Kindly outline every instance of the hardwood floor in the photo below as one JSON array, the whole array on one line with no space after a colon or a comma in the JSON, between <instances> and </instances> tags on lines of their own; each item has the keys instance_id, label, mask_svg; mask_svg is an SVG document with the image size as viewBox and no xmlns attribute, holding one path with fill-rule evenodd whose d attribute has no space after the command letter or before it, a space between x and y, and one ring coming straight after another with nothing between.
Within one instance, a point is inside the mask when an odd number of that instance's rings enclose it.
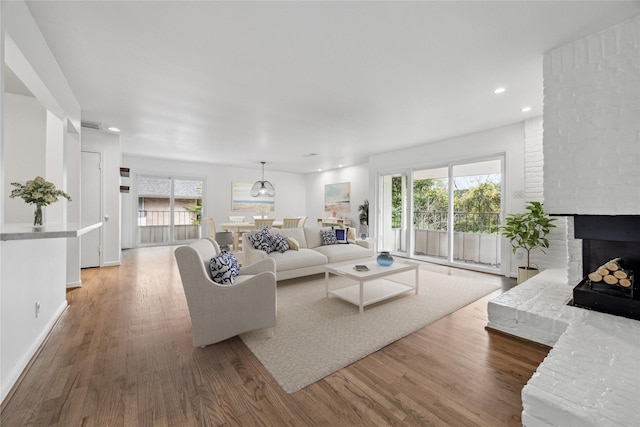
<instances>
[{"instance_id":1,"label":"hardwood floor","mask_svg":"<svg viewBox=\"0 0 640 427\"><path fill-rule=\"evenodd\" d=\"M11 396L4 402L0 418L1 426L55 425L60 426L237 426L261 425L272 426L385 426L389 425L444 426L521 426L521 389L548 352L548 348L485 330L488 296L294 394L286 394L238 337L202 349L192 347L188 312L171 246L123 251L123 266L82 270L83 287L67 291L69 307ZM432 265L428 266L436 271L497 282L507 288L513 285L512 279Z\"/></svg>"}]
</instances>

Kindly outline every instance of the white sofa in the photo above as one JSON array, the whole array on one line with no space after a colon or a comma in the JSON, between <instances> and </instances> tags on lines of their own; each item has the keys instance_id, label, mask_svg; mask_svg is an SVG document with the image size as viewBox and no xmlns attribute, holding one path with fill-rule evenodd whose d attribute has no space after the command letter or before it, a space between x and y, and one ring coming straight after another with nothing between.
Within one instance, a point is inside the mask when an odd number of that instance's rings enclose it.
<instances>
[{"instance_id":1,"label":"white sofa","mask_svg":"<svg viewBox=\"0 0 640 427\"><path fill-rule=\"evenodd\" d=\"M268 254L264 251L255 249L249 241L248 236L257 233L258 229L243 234L243 242L245 242L243 249L245 263L251 264L263 259L273 259L276 264L276 277L278 281L298 277L320 273L324 272L324 265L337 262L370 258L375 254L367 241L357 240L349 244L323 245L320 230L330 230L330 227L311 227L299 228L271 229L272 233L295 239L299 244L299 250L289 250L283 253L275 251Z\"/></svg>"}]
</instances>

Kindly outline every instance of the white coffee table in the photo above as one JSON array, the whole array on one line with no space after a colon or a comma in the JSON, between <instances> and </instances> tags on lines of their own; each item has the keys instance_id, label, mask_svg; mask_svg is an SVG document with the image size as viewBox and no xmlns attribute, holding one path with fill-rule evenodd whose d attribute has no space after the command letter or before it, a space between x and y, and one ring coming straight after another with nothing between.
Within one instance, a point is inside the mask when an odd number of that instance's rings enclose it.
<instances>
[{"instance_id":1,"label":"white coffee table","mask_svg":"<svg viewBox=\"0 0 640 427\"><path fill-rule=\"evenodd\" d=\"M419 264L405 261L396 261L390 266L379 266L375 260L357 260L346 262L329 264L325 265L325 282L327 299L331 294L360 307L358 311L363 312L365 306L375 303L412 291L419 292ZM402 284L386 279L387 276L415 269L415 286ZM329 274L346 277L359 283L329 291ZM356 264L368 266L369 271L358 271L354 268Z\"/></svg>"}]
</instances>

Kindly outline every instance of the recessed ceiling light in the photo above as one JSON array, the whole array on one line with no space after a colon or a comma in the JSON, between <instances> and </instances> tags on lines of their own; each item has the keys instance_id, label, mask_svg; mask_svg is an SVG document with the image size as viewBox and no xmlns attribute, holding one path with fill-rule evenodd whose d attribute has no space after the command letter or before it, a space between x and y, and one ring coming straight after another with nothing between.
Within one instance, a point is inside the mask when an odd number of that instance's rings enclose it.
<instances>
[{"instance_id":1,"label":"recessed ceiling light","mask_svg":"<svg viewBox=\"0 0 640 427\"><path fill-rule=\"evenodd\" d=\"M494 94L500 94L505 92L506 90L506 88L504 87L499 87L494 90Z\"/></svg>"},{"instance_id":2,"label":"recessed ceiling light","mask_svg":"<svg viewBox=\"0 0 640 427\"><path fill-rule=\"evenodd\" d=\"M120 132L120 129L116 127L108 127L108 130L114 132Z\"/></svg>"},{"instance_id":3,"label":"recessed ceiling light","mask_svg":"<svg viewBox=\"0 0 640 427\"><path fill-rule=\"evenodd\" d=\"M319 167L318 172L321 172L323 170L320 168Z\"/></svg>"},{"instance_id":4,"label":"recessed ceiling light","mask_svg":"<svg viewBox=\"0 0 640 427\"><path fill-rule=\"evenodd\" d=\"M532 110L532 107L528 106L526 106L522 108L521 111L522 112L528 112Z\"/></svg>"},{"instance_id":5,"label":"recessed ceiling light","mask_svg":"<svg viewBox=\"0 0 640 427\"><path fill-rule=\"evenodd\" d=\"M338 167L341 168L344 166L341 164L339 164Z\"/></svg>"}]
</instances>

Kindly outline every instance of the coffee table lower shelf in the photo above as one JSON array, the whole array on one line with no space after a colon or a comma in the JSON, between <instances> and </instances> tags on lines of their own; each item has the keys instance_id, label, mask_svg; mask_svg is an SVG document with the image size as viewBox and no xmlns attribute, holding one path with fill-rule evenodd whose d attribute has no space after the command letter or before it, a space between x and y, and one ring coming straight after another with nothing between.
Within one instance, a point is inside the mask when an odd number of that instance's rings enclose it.
<instances>
[{"instance_id":1,"label":"coffee table lower shelf","mask_svg":"<svg viewBox=\"0 0 640 427\"><path fill-rule=\"evenodd\" d=\"M405 293L415 291L415 287L395 282L385 279L377 279L366 282L364 286L360 283L329 291L330 294L360 307L360 293L361 287L363 292L362 307L376 303Z\"/></svg>"}]
</instances>

